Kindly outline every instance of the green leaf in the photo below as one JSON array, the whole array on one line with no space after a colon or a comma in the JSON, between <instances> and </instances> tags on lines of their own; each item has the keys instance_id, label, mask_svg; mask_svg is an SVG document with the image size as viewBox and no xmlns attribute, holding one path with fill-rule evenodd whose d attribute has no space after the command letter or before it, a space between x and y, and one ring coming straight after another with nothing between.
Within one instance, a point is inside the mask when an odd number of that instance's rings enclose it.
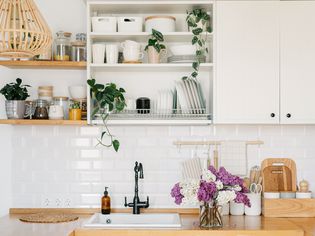
<instances>
[{"instance_id":1,"label":"green leaf","mask_svg":"<svg viewBox=\"0 0 315 236\"><path fill-rule=\"evenodd\" d=\"M202 50L197 50L196 53L197 56L201 56L202 54Z\"/></svg>"},{"instance_id":2,"label":"green leaf","mask_svg":"<svg viewBox=\"0 0 315 236\"><path fill-rule=\"evenodd\" d=\"M164 44L160 44L160 48L162 49L166 49L166 46Z\"/></svg>"},{"instance_id":3,"label":"green leaf","mask_svg":"<svg viewBox=\"0 0 315 236\"><path fill-rule=\"evenodd\" d=\"M197 70L199 69L199 63L197 62L193 62L192 66L194 70L198 71Z\"/></svg>"},{"instance_id":4,"label":"green leaf","mask_svg":"<svg viewBox=\"0 0 315 236\"><path fill-rule=\"evenodd\" d=\"M21 85L22 81L19 77L18 79L17 77L16 82L18 86Z\"/></svg>"},{"instance_id":5,"label":"green leaf","mask_svg":"<svg viewBox=\"0 0 315 236\"><path fill-rule=\"evenodd\" d=\"M196 78L198 75L199 74L195 71L190 75L194 78Z\"/></svg>"},{"instance_id":6,"label":"green leaf","mask_svg":"<svg viewBox=\"0 0 315 236\"><path fill-rule=\"evenodd\" d=\"M210 26L207 27L207 32L210 33L212 32L212 27Z\"/></svg>"},{"instance_id":7,"label":"green leaf","mask_svg":"<svg viewBox=\"0 0 315 236\"><path fill-rule=\"evenodd\" d=\"M197 29L193 29L192 32L194 35L198 35L203 32L202 28L195 28Z\"/></svg>"},{"instance_id":8,"label":"green leaf","mask_svg":"<svg viewBox=\"0 0 315 236\"><path fill-rule=\"evenodd\" d=\"M95 84L95 79L89 79L88 81L87 79L87 84L91 87L93 87Z\"/></svg>"},{"instance_id":9,"label":"green leaf","mask_svg":"<svg viewBox=\"0 0 315 236\"><path fill-rule=\"evenodd\" d=\"M196 44L198 40L198 37L196 36L194 36L192 40L192 45Z\"/></svg>"},{"instance_id":10,"label":"green leaf","mask_svg":"<svg viewBox=\"0 0 315 236\"><path fill-rule=\"evenodd\" d=\"M101 138L99 139L103 140L103 138L106 133L106 131L103 131L101 135Z\"/></svg>"},{"instance_id":11,"label":"green leaf","mask_svg":"<svg viewBox=\"0 0 315 236\"><path fill-rule=\"evenodd\" d=\"M99 111L99 107L96 107L93 111L91 115L92 118L94 118L94 117Z\"/></svg>"},{"instance_id":12,"label":"green leaf","mask_svg":"<svg viewBox=\"0 0 315 236\"><path fill-rule=\"evenodd\" d=\"M160 45L155 45L153 46L158 53L160 53L161 49L159 46Z\"/></svg>"},{"instance_id":13,"label":"green leaf","mask_svg":"<svg viewBox=\"0 0 315 236\"><path fill-rule=\"evenodd\" d=\"M112 141L112 145L113 145L115 151L118 152L120 145L119 141L115 139L115 140Z\"/></svg>"},{"instance_id":14,"label":"green leaf","mask_svg":"<svg viewBox=\"0 0 315 236\"><path fill-rule=\"evenodd\" d=\"M188 76L184 76L183 75L182 80L187 80L188 78Z\"/></svg>"},{"instance_id":15,"label":"green leaf","mask_svg":"<svg viewBox=\"0 0 315 236\"><path fill-rule=\"evenodd\" d=\"M158 41L163 42L164 40L163 34L160 32L154 29L152 29L152 33L153 37L155 37Z\"/></svg>"}]
</instances>

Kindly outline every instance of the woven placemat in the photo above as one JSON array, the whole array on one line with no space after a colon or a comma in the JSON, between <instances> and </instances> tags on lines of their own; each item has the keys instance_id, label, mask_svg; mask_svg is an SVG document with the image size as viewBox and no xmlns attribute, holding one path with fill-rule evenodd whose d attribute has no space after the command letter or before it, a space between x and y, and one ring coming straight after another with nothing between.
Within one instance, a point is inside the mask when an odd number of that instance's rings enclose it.
<instances>
[{"instance_id":1,"label":"woven placemat","mask_svg":"<svg viewBox=\"0 0 315 236\"><path fill-rule=\"evenodd\" d=\"M20 221L24 222L35 223L60 223L74 221L80 218L77 216L66 214L50 214L42 213L39 213L35 214L27 215L20 217Z\"/></svg>"}]
</instances>

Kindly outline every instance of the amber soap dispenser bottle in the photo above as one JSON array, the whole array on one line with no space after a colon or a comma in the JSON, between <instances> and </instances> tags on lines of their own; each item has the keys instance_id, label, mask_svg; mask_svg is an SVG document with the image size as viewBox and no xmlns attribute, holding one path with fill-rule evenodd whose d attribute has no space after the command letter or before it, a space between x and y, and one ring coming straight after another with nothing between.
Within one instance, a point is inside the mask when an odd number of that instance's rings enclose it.
<instances>
[{"instance_id":1,"label":"amber soap dispenser bottle","mask_svg":"<svg viewBox=\"0 0 315 236\"><path fill-rule=\"evenodd\" d=\"M107 192L108 187L105 187L104 196L102 197L101 204L101 210L102 214L110 214L111 212L111 208L110 197L108 195L108 190Z\"/></svg>"}]
</instances>

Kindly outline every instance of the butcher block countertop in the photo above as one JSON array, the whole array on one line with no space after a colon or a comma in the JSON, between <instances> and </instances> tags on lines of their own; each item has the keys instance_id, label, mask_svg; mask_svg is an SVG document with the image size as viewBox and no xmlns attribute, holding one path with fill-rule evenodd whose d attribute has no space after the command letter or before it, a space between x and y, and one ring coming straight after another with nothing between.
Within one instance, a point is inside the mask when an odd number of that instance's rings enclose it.
<instances>
[{"instance_id":1,"label":"butcher block countertop","mask_svg":"<svg viewBox=\"0 0 315 236\"><path fill-rule=\"evenodd\" d=\"M85 213L77 211L76 215L79 216L79 220L67 223L45 224L37 224L20 222L19 218L22 214L16 212L20 211L11 211L11 214L0 218L0 236L19 236L23 235L30 236L109 236L159 236L191 236L215 235L220 236L248 236L252 235L261 236L265 235L270 236L274 235L277 236L315 236L315 218L266 218L262 216L255 217L247 216L223 216L224 225L222 229L216 230L201 230L198 226L198 214L189 213L181 214L182 228L178 229L112 229L108 230L102 229L88 229L81 227L90 217L92 213L89 209ZM73 214L73 211L68 212Z\"/></svg>"}]
</instances>

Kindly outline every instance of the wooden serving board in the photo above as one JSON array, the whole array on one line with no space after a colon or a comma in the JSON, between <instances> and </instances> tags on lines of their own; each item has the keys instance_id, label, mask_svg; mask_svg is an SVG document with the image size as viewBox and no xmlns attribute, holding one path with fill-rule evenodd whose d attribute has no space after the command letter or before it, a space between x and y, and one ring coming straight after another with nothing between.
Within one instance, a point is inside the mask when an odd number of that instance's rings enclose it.
<instances>
[{"instance_id":1,"label":"wooden serving board","mask_svg":"<svg viewBox=\"0 0 315 236\"><path fill-rule=\"evenodd\" d=\"M286 158L270 158L264 160L261 165L263 180L263 192L271 192L292 191L296 191L296 165L294 161L290 159Z\"/></svg>"},{"instance_id":2,"label":"wooden serving board","mask_svg":"<svg viewBox=\"0 0 315 236\"><path fill-rule=\"evenodd\" d=\"M263 202L263 215L266 217L315 217L315 199L264 199Z\"/></svg>"},{"instance_id":3,"label":"wooden serving board","mask_svg":"<svg viewBox=\"0 0 315 236\"><path fill-rule=\"evenodd\" d=\"M33 223L60 223L74 221L78 219L79 217L73 215L63 214L50 214L42 213L39 213L35 214L27 215L20 217L20 221L24 222Z\"/></svg>"}]
</instances>

